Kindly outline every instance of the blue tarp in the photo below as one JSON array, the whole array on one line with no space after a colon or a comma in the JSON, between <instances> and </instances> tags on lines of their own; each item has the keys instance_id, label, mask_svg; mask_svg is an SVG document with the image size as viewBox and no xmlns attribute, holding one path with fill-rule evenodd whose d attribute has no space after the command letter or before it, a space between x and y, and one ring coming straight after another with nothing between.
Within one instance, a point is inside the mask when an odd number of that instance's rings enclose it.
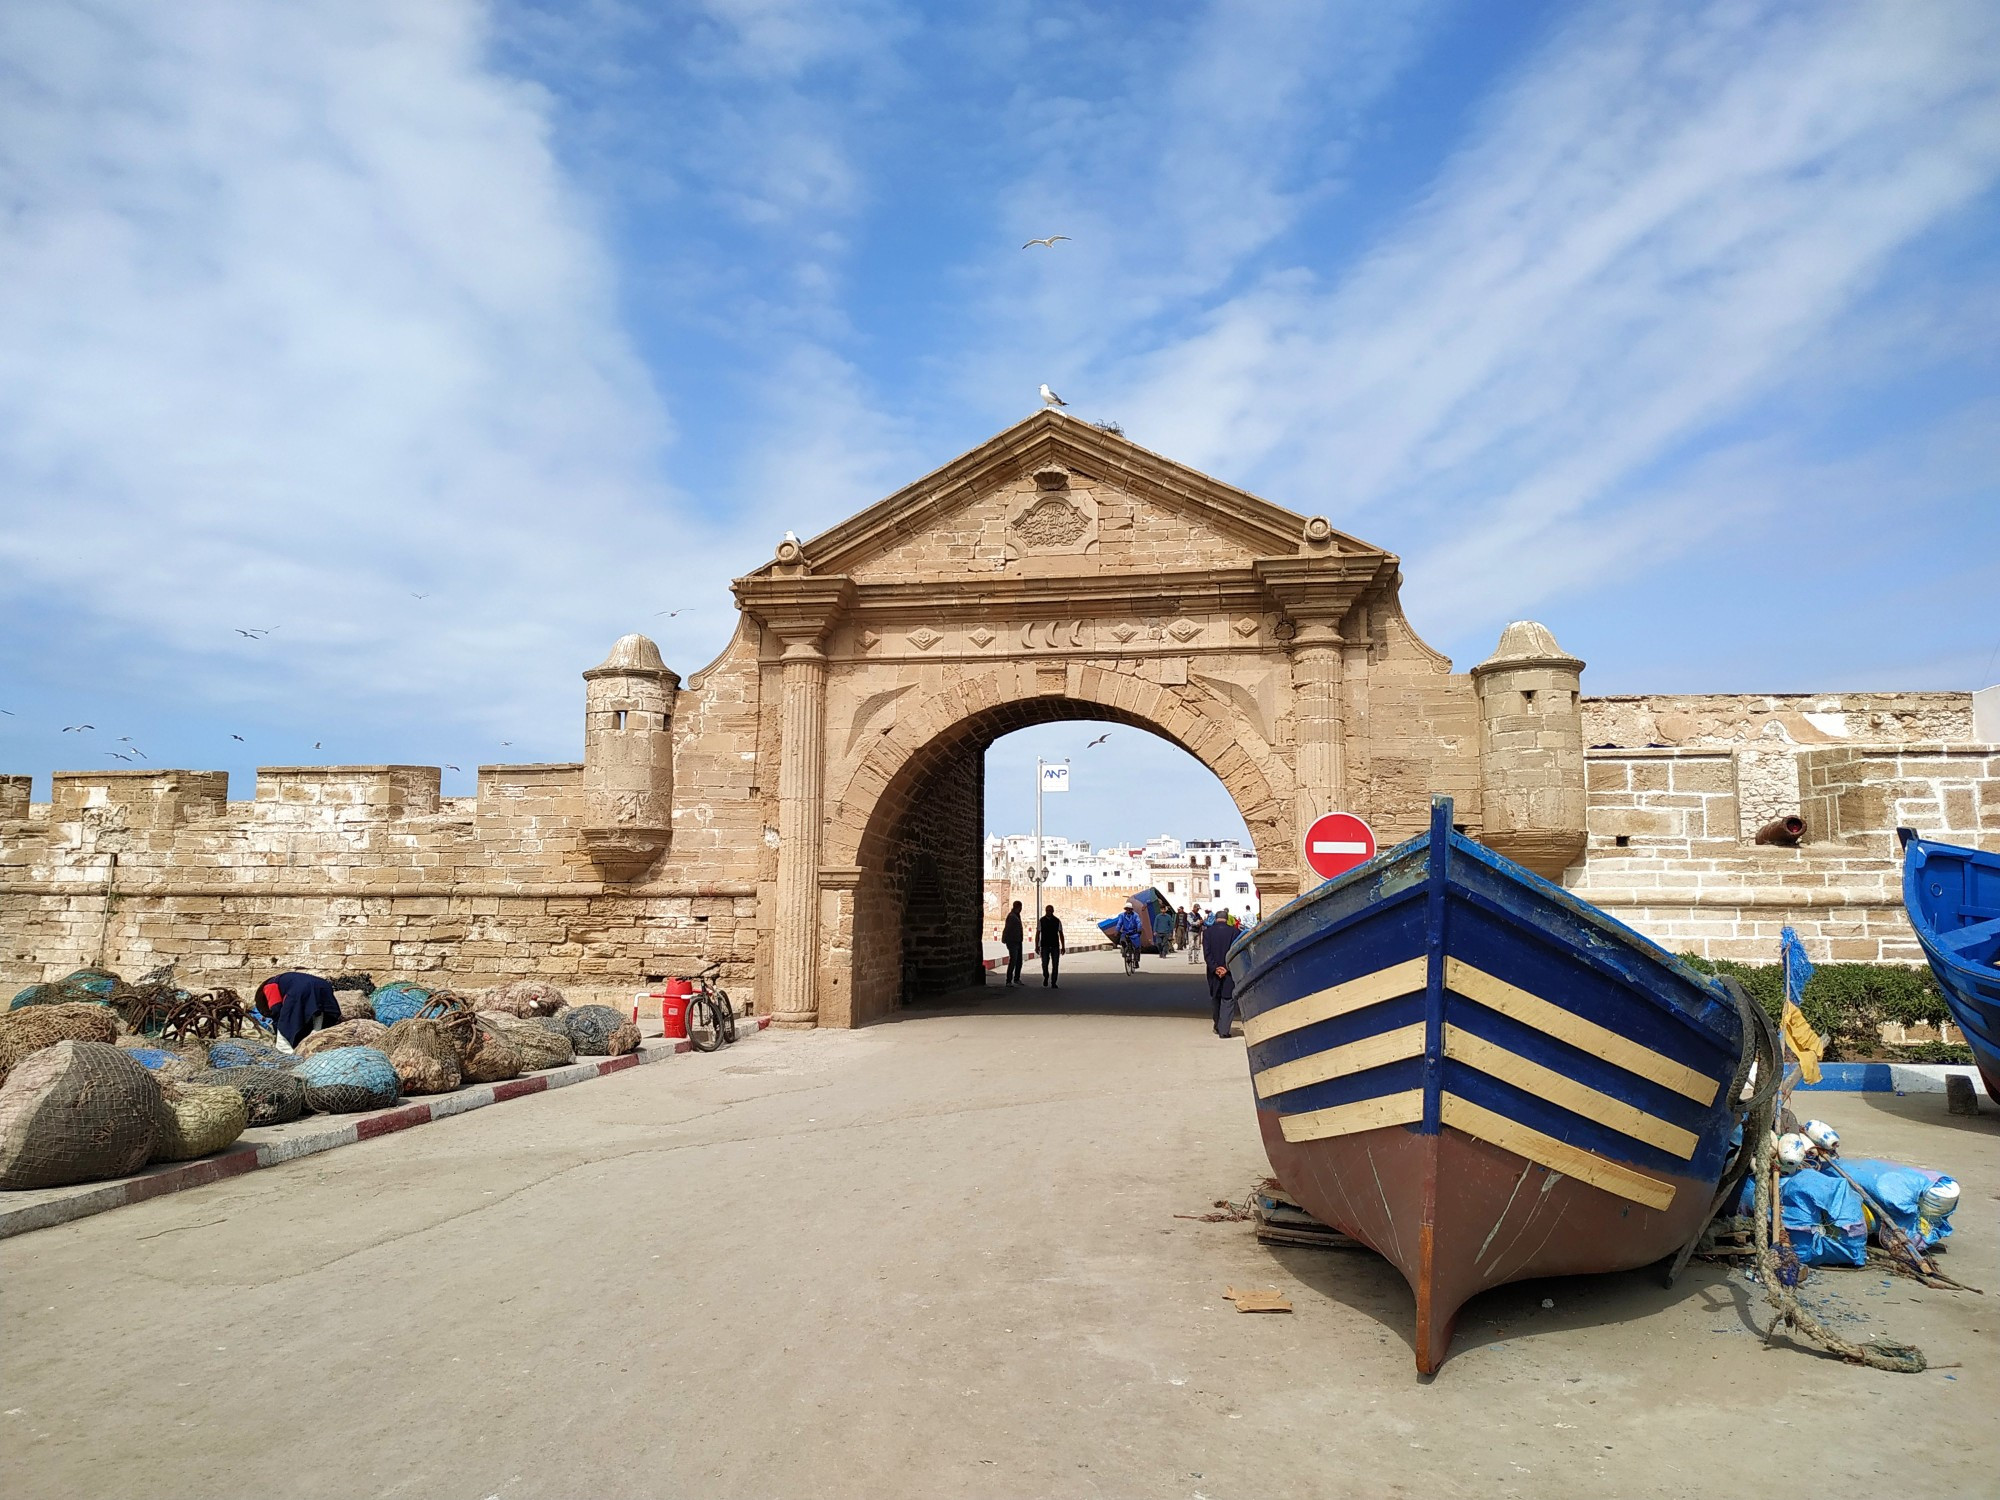
<instances>
[{"instance_id":1,"label":"blue tarp","mask_svg":"<svg viewBox=\"0 0 2000 1500\"><path fill-rule=\"evenodd\" d=\"M1919 1231L1920 1201L1923 1193L1935 1183L1953 1181L1946 1174L1872 1159L1842 1160L1841 1166L1888 1211L1890 1219L1925 1250L1952 1233L1949 1217Z\"/></svg>"},{"instance_id":2,"label":"blue tarp","mask_svg":"<svg viewBox=\"0 0 2000 1500\"><path fill-rule=\"evenodd\" d=\"M1810 1166L1779 1178L1780 1221L1801 1263L1809 1266L1834 1265L1860 1266L1866 1263L1867 1230L1860 1193L1844 1179ZM1754 1214L1754 1181L1745 1180L1737 1211L1742 1215Z\"/></svg>"}]
</instances>

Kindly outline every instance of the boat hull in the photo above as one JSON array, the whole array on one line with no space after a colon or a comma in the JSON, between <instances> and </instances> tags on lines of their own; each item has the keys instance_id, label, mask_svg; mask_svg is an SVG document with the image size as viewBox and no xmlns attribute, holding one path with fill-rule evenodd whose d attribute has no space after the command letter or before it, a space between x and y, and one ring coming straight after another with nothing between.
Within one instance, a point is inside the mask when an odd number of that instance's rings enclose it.
<instances>
[{"instance_id":1,"label":"boat hull","mask_svg":"<svg viewBox=\"0 0 2000 1500\"><path fill-rule=\"evenodd\" d=\"M1955 1021L1970 1048L1989 1097L2000 1100L2000 855L1921 839L1910 829L1899 829L1904 855L1904 902L1909 919Z\"/></svg>"},{"instance_id":2,"label":"boat hull","mask_svg":"<svg viewBox=\"0 0 2000 1500\"><path fill-rule=\"evenodd\" d=\"M1449 800L1439 799L1430 831L1277 912L1232 948L1260 1132L1278 1182L1309 1212L1384 1255L1401 1270L1416 1296L1415 1363L1427 1374L1443 1364L1460 1308L1479 1291L1524 1278L1633 1269L1672 1256L1697 1237L1713 1212L1718 1181L1730 1155L1752 1021L1742 999L1585 903L1451 831Z\"/></svg>"}]
</instances>

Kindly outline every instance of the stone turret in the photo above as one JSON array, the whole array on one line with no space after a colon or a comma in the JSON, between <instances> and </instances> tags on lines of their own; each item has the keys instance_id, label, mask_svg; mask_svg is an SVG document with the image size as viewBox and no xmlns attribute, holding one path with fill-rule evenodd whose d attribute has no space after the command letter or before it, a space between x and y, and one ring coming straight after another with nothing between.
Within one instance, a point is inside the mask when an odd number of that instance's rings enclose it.
<instances>
[{"instance_id":1,"label":"stone turret","mask_svg":"<svg viewBox=\"0 0 2000 1500\"><path fill-rule=\"evenodd\" d=\"M1481 709L1480 761L1486 844L1553 881L1582 855L1585 844L1585 776L1579 677L1585 663L1562 652L1548 628L1528 620L1507 625L1493 656L1471 669Z\"/></svg>"},{"instance_id":2,"label":"stone turret","mask_svg":"<svg viewBox=\"0 0 2000 1500\"><path fill-rule=\"evenodd\" d=\"M584 673L586 692L584 844L606 880L627 881L643 875L671 843L674 782L672 716L680 678L665 666L655 643L641 634L622 636L601 665Z\"/></svg>"}]
</instances>

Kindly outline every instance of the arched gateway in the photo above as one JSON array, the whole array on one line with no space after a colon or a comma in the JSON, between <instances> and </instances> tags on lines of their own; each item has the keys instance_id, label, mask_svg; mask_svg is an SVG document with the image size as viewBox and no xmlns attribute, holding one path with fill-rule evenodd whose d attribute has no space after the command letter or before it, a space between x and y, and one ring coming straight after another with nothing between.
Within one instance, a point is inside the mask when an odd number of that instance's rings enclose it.
<instances>
[{"instance_id":1,"label":"arched gateway","mask_svg":"<svg viewBox=\"0 0 2000 1500\"><path fill-rule=\"evenodd\" d=\"M744 619L728 650L683 690L644 638L628 637L590 679L584 840L606 880L693 890L755 876L757 996L781 1023L851 1025L882 1016L912 994L974 982L981 972L983 754L998 736L1059 719L1110 719L1164 736L1199 758L1229 789L1256 843L1265 909L1297 894L1302 830L1325 810L1360 811L1386 840L1421 828L1432 792L1452 793L1468 828L1553 875L1581 850L1583 785L1576 663L1536 626L1512 630L1499 658L1459 675L1408 628L1397 601L1398 559L1330 527L1189 470L1075 418L1044 411L817 538L782 543L773 561L733 585Z\"/></svg>"}]
</instances>

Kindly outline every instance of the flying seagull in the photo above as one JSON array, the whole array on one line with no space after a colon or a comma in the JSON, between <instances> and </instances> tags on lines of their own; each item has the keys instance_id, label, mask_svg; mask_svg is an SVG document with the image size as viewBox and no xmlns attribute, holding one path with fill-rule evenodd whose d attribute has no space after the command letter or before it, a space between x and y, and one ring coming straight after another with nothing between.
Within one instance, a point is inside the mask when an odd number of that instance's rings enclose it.
<instances>
[{"instance_id":1,"label":"flying seagull","mask_svg":"<svg viewBox=\"0 0 2000 1500\"><path fill-rule=\"evenodd\" d=\"M8 716L15 716L13 711L0 709L0 714L4 714Z\"/></svg>"},{"instance_id":2,"label":"flying seagull","mask_svg":"<svg viewBox=\"0 0 2000 1500\"><path fill-rule=\"evenodd\" d=\"M65 726L61 732L77 732L95 729L95 726L90 724L80 724L73 726Z\"/></svg>"},{"instance_id":3,"label":"flying seagull","mask_svg":"<svg viewBox=\"0 0 2000 1500\"><path fill-rule=\"evenodd\" d=\"M235 741L244 742L244 737L239 734L234 734L232 733L230 737Z\"/></svg>"},{"instance_id":4,"label":"flying seagull","mask_svg":"<svg viewBox=\"0 0 2000 1500\"><path fill-rule=\"evenodd\" d=\"M236 633L247 638L260 639L269 633L269 629L246 629L240 628L234 628Z\"/></svg>"},{"instance_id":5,"label":"flying seagull","mask_svg":"<svg viewBox=\"0 0 2000 1500\"><path fill-rule=\"evenodd\" d=\"M108 757L118 759L122 761L130 761L132 757L128 755L121 754L117 752L105 752Z\"/></svg>"},{"instance_id":6,"label":"flying seagull","mask_svg":"<svg viewBox=\"0 0 2000 1500\"><path fill-rule=\"evenodd\" d=\"M1045 406L1052 408L1064 407L1069 404L1053 391L1048 384L1044 383L1039 386L1039 392Z\"/></svg>"},{"instance_id":7,"label":"flying seagull","mask_svg":"<svg viewBox=\"0 0 2000 1500\"><path fill-rule=\"evenodd\" d=\"M1036 245L1052 248L1055 242L1068 240L1072 237L1059 234L1041 238L1032 239L1024 244L1021 248L1025 250Z\"/></svg>"},{"instance_id":8,"label":"flying seagull","mask_svg":"<svg viewBox=\"0 0 2000 1500\"><path fill-rule=\"evenodd\" d=\"M316 751L322 748L322 742L315 742L313 747Z\"/></svg>"},{"instance_id":9,"label":"flying seagull","mask_svg":"<svg viewBox=\"0 0 2000 1500\"><path fill-rule=\"evenodd\" d=\"M428 593L414 593L410 596L419 600L427 599L429 597Z\"/></svg>"},{"instance_id":10,"label":"flying seagull","mask_svg":"<svg viewBox=\"0 0 2000 1500\"><path fill-rule=\"evenodd\" d=\"M1107 733L1089 742L1085 748L1093 748L1107 741L1109 737Z\"/></svg>"},{"instance_id":11,"label":"flying seagull","mask_svg":"<svg viewBox=\"0 0 2000 1500\"><path fill-rule=\"evenodd\" d=\"M454 764L449 763L445 763L444 768L455 771L460 771L462 768Z\"/></svg>"},{"instance_id":12,"label":"flying seagull","mask_svg":"<svg viewBox=\"0 0 2000 1500\"><path fill-rule=\"evenodd\" d=\"M663 611L655 612L655 617L664 616L670 618L677 616L680 613L685 612L686 607L669 611Z\"/></svg>"}]
</instances>

